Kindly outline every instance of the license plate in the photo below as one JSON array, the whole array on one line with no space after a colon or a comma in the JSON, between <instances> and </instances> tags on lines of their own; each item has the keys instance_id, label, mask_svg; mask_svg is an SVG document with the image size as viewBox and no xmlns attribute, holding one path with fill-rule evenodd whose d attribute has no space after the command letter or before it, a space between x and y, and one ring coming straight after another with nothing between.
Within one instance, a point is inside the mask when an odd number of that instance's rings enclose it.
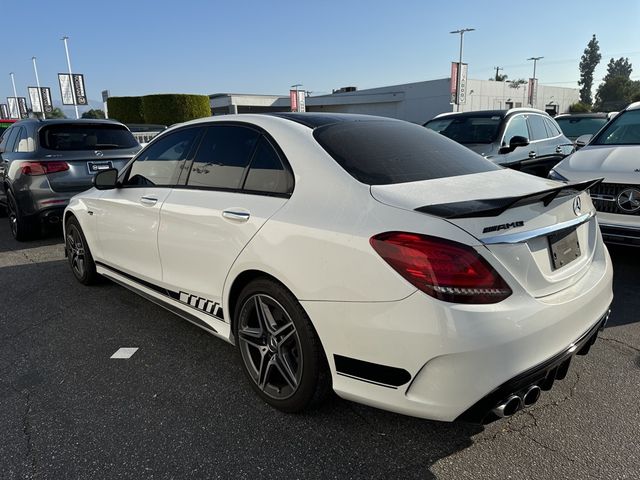
<instances>
[{"instance_id":1,"label":"license plate","mask_svg":"<svg viewBox=\"0 0 640 480\"><path fill-rule=\"evenodd\" d=\"M100 171L108 169L113 168L113 165L111 161L104 161L102 162L88 162L87 165L88 170L90 174L94 174Z\"/></svg>"},{"instance_id":2,"label":"license plate","mask_svg":"<svg viewBox=\"0 0 640 480\"><path fill-rule=\"evenodd\" d=\"M551 234L548 237L549 245L554 269L562 268L579 257L581 252L576 229Z\"/></svg>"}]
</instances>

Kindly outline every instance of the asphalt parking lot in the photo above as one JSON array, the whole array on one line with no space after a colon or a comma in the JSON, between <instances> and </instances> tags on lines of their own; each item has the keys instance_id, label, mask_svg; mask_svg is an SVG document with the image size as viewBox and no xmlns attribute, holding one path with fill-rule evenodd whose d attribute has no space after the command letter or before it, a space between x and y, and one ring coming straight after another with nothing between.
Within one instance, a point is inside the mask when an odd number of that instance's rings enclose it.
<instances>
[{"instance_id":1,"label":"asphalt parking lot","mask_svg":"<svg viewBox=\"0 0 640 480\"><path fill-rule=\"evenodd\" d=\"M485 427L433 422L388 413L335 398L309 415L288 415L270 409L253 394L241 371L234 348L110 281L90 288L77 284L64 261L62 239L55 234L41 240L20 244L11 240L6 218L0 219L0 478L100 479L133 478L403 478L505 479L552 478L637 479L640 475L640 294L637 281L640 273L640 251L626 248L611 248L615 269L615 299L610 323L587 356L575 359L566 380L559 382L531 409ZM139 348L129 360L109 359L121 347Z\"/></svg>"}]
</instances>

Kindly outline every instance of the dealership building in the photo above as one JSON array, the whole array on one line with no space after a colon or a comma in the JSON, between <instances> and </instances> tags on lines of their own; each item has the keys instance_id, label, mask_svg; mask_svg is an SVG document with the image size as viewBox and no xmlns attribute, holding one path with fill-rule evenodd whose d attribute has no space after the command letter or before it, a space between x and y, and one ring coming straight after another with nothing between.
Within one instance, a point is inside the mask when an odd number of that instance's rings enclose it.
<instances>
[{"instance_id":1,"label":"dealership building","mask_svg":"<svg viewBox=\"0 0 640 480\"><path fill-rule=\"evenodd\" d=\"M433 80L360 90L353 87L346 87L327 95L311 96L306 97L306 111L317 112L352 113L375 115L396 118L421 124L441 113L455 111L456 105L451 105L451 78ZM465 103L459 106L461 111L501 109L528 106L528 84L521 84L516 87L516 83L468 79ZM210 96L212 114L274 112L291 111L290 96L219 93ZM579 90L575 88L548 86L539 84L533 107L548 111L552 115L568 112L569 106L579 101Z\"/></svg>"}]
</instances>

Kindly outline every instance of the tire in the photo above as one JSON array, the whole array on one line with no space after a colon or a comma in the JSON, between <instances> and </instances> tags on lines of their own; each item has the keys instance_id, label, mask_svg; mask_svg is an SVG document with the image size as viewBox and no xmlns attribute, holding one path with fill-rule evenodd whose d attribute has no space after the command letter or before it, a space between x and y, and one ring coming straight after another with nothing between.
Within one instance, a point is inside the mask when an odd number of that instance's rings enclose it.
<instances>
[{"instance_id":1,"label":"tire","mask_svg":"<svg viewBox=\"0 0 640 480\"><path fill-rule=\"evenodd\" d=\"M95 263L85 237L79 224L76 218L71 216L66 223L65 230L65 250L67 254L67 258L73 274L78 281L85 285L90 285L95 284L98 280L99 276L96 271Z\"/></svg>"},{"instance_id":2,"label":"tire","mask_svg":"<svg viewBox=\"0 0 640 480\"><path fill-rule=\"evenodd\" d=\"M252 387L266 403L284 412L295 413L318 405L325 399L331 388L330 373L321 343L305 311L295 297L283 286L277 282L266 278L261 278L252 281L243 288L236 303L234 321L237 349L243 369Z\"/></svg>"},{"instance_id":3,"label":"tire","mask_svg":"<svg viewBox=\"0 0 640 480\"><path fill-rule=\"evenodd\" d=\"M34 237L35 231L35 224L33 220L23 215L11 191L7 191L7 213L9 220L11 233L15 240L20 241L25 241Z\"/></svg>"}]
</instances>

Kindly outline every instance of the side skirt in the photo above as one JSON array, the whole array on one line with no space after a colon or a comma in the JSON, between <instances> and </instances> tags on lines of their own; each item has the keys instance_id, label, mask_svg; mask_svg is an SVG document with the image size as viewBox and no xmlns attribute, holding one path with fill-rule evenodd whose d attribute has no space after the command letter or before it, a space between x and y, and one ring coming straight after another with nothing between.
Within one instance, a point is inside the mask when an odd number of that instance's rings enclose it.
<instances>
[{"instance_id":1,"label":"side skirt","mask_svg":"<svg viewBox=\"0 0 640 480\"><path fill-rule=\"evenodd\" d=\"M205 314L200 314L195 308L193 313L185 309L191 307L175 300L146 285L144 281L138 282L129 275L125 276L105 265L101 263L96 262L96 269L98 273L108 278L148 300L162 307L201 328L209 333L230 343L233 343L230 337L231 332L229 324L206 314L206 320L202 318Z\"/></svg>"}]
</instances>

